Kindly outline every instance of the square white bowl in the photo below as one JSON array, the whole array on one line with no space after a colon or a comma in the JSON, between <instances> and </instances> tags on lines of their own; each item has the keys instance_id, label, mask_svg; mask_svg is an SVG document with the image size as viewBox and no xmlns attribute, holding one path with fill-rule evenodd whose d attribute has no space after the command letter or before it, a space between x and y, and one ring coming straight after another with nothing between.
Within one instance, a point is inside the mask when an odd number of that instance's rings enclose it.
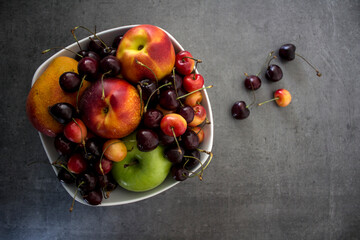
<instances>
[{"instance_id":1,"label":"square white bowl","mask_svg":"<svg viewBox=\"0 0 360 240\"><path fill-rule=\"evenodd\" d=\"M110 206L126 204L146 199L161 193L169 189L180 182L174 180L169 173L169 175L161 185L149 191L137 193L138 192L131 192L122 188L119 186L111 193L109 198L103 200L101 204L96 206ZM200 148L210 152L213 144L213 127L214 125L210 102L206 90L202 90L203 96L202 104L206 110L207 114L207 117L211 124L206 124L203 130L205 134L204 141L201 143ZM138 25L129 25L111 29L97 33L98 36L106 43L111 45L112 41L116 36L125 34L128 30ZM54 146L54 139L43 134L39 133L41 141L50 163L54 162L59 156ZM66 50L61 50L48 59L38 68L33 77L32 81L32 85L45 70L54 58L61 56L75 57L74 54ZM68 184L62 183L63 186L72 198L75 194L76 188L75 184ZM176 53L184 49L173 36L164 30L170 38L174 46ZM86 49L89 42L89 38L84 38L78 42L84 50ZM78 43L73 43L65 48L75 52L79 51ZM205 163L208 158L208 154L201 153L201 162ZM82 204L90 205L84 201L82 197L78 195L75 199ZM56 167L52 166L57 176L59 170Z\"/></svg>"}]
</instances>

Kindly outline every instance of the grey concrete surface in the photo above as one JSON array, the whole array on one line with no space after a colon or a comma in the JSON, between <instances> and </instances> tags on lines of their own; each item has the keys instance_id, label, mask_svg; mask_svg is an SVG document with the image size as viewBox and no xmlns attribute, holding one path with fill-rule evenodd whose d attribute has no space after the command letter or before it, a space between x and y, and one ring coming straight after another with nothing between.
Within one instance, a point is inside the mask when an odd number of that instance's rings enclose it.
<instances>
[{"instance_id":1,"label":"grey concrete surface","mask_svg":"<svg viewBox=\"0 0 360 240\"><path fill-rule=\"evenodd\" d=\"M138 1L58 1L14 1L0 1L1 35L1 51L0 186L0 239L360 239L360 80L360 1L257 1L238 1L234 0L214 1L164 1L160 0ZM198 67L207 84L214 84L215 88L208 91L213 109L215 132L213 150L215 157L204 176L204 180L190 179L155 197L129 205L101 208L92 208L77 203L72 214L67 211L72 200L57 180L49 164L26 165L32 161L48 162L37 133L32 127L25 114L25 104L32 77L37 67L50 55L41 55L42 50L55 46L66 46L73 42L70 31L75 25L97 26L98 31L135 23L145 23L157 25L167 30L187 49L205 62ZM251 109L250 118L238 122L230 116L230 107L237 99L251 103L252 95L243 88L243 73L258 73L269 52L290 41L297 46L297 52L305 56L321 70L323 77L317 78L312 69L299 59L290 62L274 61L283 68L284 78L275 84L263 79L263 85L256 93L258 101L269 99L277 88L286 88L292 93L293 101L287 108L279 108L274 103Z\"/></svg>"}]
</instances>

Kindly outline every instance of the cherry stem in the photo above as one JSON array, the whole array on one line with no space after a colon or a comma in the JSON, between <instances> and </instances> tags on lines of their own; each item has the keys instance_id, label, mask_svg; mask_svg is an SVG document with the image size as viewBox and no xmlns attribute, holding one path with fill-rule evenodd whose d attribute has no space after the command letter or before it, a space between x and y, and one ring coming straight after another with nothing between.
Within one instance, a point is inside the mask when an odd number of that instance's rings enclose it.
<instances>
[{"instance_id":1,"label":"cherry stem","mask_svg":"<svg viewBox=\"0 0 360 240\"><path fill-rule=\"evenodd\" d=\"M60 164L59 166L63 168L75 179L77 178L73 175L73 174L64 164Z\"/></svg>"},{"instance_id":2,"label":"cherry stem","mask_svg":"<svg viewBox=\"0 0 360 240\"><path fill-rule=\"evenodd\" d=\"M139 91L140 99L140 117L142 117L143 111L142 112L143 106L142 91L142 89L139 83L137 86L138 93Z\"/></svg>"},{"instance_id":3,"label":"cherry stem","mask_svg":"<svg viewBox=\"0 0 360 240\"><path fill-rule=\"evenodd\" d=\"M52 50L59 49L67 50L68 51L80 57L81 58L83 58L83 56L69 49L61 47L52 47L54 48L47 49L43 51L42 50L42 54L44 54Z\"/></svg>"},{"instance_id":4,"label":"cherry stem","mask_svg":"<svg viewBox=\"0 0 360 240\"><path fill-rule=\"evenodd\" d=\"M307 59L300 55L296 53L295 53L297 56L301 58L310 66L316 71L316 75L319 77L323 76L322 75L319 70L312 65Z\"/></svg>"},{"instance_id":5,"label":"cherry stem","mask_svg":"<svg viewBox=\"0 0 360 240\"><path fill-rule=\"evenodd\" d=\"M77 189L74 195L73 200L71 206L69 210L71 213L73 210L73 209L75 202L76 197L79 189L81 185L85 184L85 182L83 181L77 186Z\"/></svg>"},{"instance_id":6,"label":"cherry stem","mask_svg":"<svg viewBox=\"0 0 360 240\"><path fill-rule=\"evenodd\" d=\"M140 65L146 68L151 71L155 78L156 82L158 82L158 79L156 75L151 68L146 65L138 60L136 59L135 58L135 62Z\"/></svg>"},{"instance_id":7,"label":"cherry stem","mask_svg":"<svg viewBox=\"0 0 360 240\"><path fill-rule=\"evenodd\" d=\"M200 159L197 158L192 156L184 156L184 158L190 158L197 160L200 164L201 165L201 169L200 172L196 172L190 171L186 169L185 168L186 165L189 161L189 159L186 159L188 160L184 163L183 168L185 170L186 170L191 173L195 175L194 176L198 176L200 181L201 179L202 181L203 171L204 173L204 168L203 164L200 160ZM193 177L193 176L189 176L192 177Z\"/></svg>"},{"instance_id":8,"label":"cherry stem","mask_svg":"<svg viewBox=\"0 0 360 240\"><path fill-rule=\"evenodd\" d=\"M128 164L124 164L124 168L125 168L136 165L139 163L137 160L136 160L132 161L132 162Z\"/></svg>"},{"instance_id":9,"label":"cherry stem","mask_svg":"<svg viewBox=\"0 0 360 240\"><path fill-rule=\"evenodd\" d=\"M151 98L154 94L156 92L162 88L166 86L172 85L172 83L170 82L168 83L167 83L163 85L162 85L152 92L148 99L146 104L144 108L144 112L148 111L147 110L147 108Z\"/></svg>"},{"instance_id":10,"label":"cherry stem","mask_svg":"<svg viewBox=\"0 0 360 240\"><path fill-rule=\"evenodd\" d=\"M178 150L181 154L181 149L178 141L176 135L174 131L174 127L171 127L172 132L176 143L178 148Z\"/></svg>"},{"instance_id":11,"label":"cherry stem","mask_svg":"<svg viewBox=\"0 0 360 240\"><path fill-rule=\"evenodd\" d=\"M279 99L281 98L277 97L272 99L271 99L258 104L258 106L260 106L269 102L278 100Z\"/></svg>"},{"instance_id":12,"label":"cherry stem","mask_svg":"<svg viewBox=\"0 0 360 240\"><path fill-rule=\"evenodd\" d=\"M213 157L213 153L202 149L197 149L198 151L203 152L209 155L209 160L208 158L207 163L203 169L203 171L207 168L211 161ZM201 176L202 178L202 175Z\"/></svg>"},{"instance_id":13,"label":"cherry stem","mask_svg":"<svg viewBox=\"0 0 360 240\"><path fill-rule=\"evenodd\" d=\"M268 61L267 66L269 66L271 61L272 61L272 60L277 58L278 57L275 56L271 57Z\"/></svg>"},{"instance_id":14,"label":"cherry stem","mask_svg":"<svg viewBox=\"0 0 360 240\"><path fill-rule=\"evenodd\" d=\"M248 108L252 106L254 103L255 105L256 99L255 91L253 85L253 84L254 83L250 82L252 89L253 96L253 100L251 104L247 105L246 108Z\"/></svg>"},{"instance_id":15,"label":"cherry stem","mask_svg":"<svg viewBox=\"0 0 360 240\"><path fill-rule=\"evenodd\" d=\"M125 142L121 140L113 142L107 146L106 147L103 151L100 157L100 160L99 167L103 175L105 175L103 169L102 170L102 165L101 163L104 155L108 148L112 145L118 143Z\"/></svg>"},{"instance_id":16,"label":"cherry stem","mask_svg":"<svg viewBox=\"0 0 360 240\"><path fill-rule=\"evenodd\" d=\"M80 50L82 51L82 49L75 34L75 29L72 29L71 32L73 36L76 41L77 45L78 45Z\"/></svg>"},{"instance_id":17,"label":"cherry stem","mask_svg":"<svg viewBox=\"0 0 360 240\"><path fill-rule=\"evenodd\" d=\"M76 111L79 113L78 103L80 91L83 85L83 83L86 77L86 75L84 76L83 77L80 84L77 94L76 99Z\"/></svg>"},{"instance_id":18,"label":"cherry stem","mask_svg":"<svg viewBox=\"0 0 360 240\"><path fill-rule=\"evenodd\" d=\"M194 57L184 56L182 59L183 62L184 60L184 58L188 58L193 60L197 62L198 63L202 63L202 60L193 58Z\"/></svg>"},{"instance_id":19,"label":"cherry stem","mask_svg":"<svg viewBox=\"0 0 360 240\"><path fill-rule=\"evenodd\" d=\"M213 85L212 85L198 89L186 94L176 98L176 100L186 97L196 92L200 91L204 89L208 89L213 87Z\"/></svg>"},{"instance_id":20,"label":"cherry stem","mask_svg":"<svg viewBox=\"0 0 360 240\"><path fill-rule=\"evenodd\" d=\"M265 62L261 68L262 69L263 69L268 61L268 58L272 56L274 52L275 51L271 51L267 57ZM256 76L260 76L258 75L260 74L262 70L260 70Z\"/></svg>"},{"instance_id":21,"label":"cherry stem","mask_svg":"<svg viewBox=\"0 0 360 240\"><path fill-rule=\"evenodd\" d=\"M103 73L101 78L102 90L102 95L101 99L104 100L105 98L105 93L104 84L103 80L106 74L110 74L112 70L108 70L110 71L104 73L104 75Z\"/></svg>"},{"instance_id":22,"label":"cherry stem","mask_svg":"<svg viewBox=\"0 0 360 240\"><path fill-rule=\"evenodd\" d=\"M85 29L86 30L92 34L105 46L105 49L109 49L108 47L103 40L96 35L96 25L95 28L95 32L93 32L89 29L83 26L78 26L73 29L71 30L73 31L77 30L79 28Z\"/></svg>"}]
</instances>

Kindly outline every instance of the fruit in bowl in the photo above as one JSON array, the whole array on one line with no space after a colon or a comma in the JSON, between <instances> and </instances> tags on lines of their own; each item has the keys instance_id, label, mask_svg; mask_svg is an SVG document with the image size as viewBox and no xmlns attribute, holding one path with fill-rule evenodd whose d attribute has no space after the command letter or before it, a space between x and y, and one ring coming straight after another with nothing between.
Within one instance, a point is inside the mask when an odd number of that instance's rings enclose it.
<instances>
[{"instance_id":1,"label":"fruit in bowl","mask_svg":"<svg viewBox=\"0 0 360 240\"><path fill-rule=\"evenodd\" d=\"M68 71L73 72L62 77L61 84L55 80L50 84L60 88L65 96L68 90L73 90L73 82L81 91L72 92L71 103L61 97L42 110L42 116L56 121L60 119L62 123L56 122L61 128L52 135L38 129L42 143L55 172L69 194L83 204L106 206L125 204L142 200L156 195L172 187L190 175L198 175L201 179L203 171L209 164L213 139L213 120L210 103L205 89L198 89L196 93L201 93L201 100L193 103L195 105L181 111L177 110L184 103L186 94L192 95L181 87L182 77L173 69L176 55L185 49L166 31L156 27L165 34L170 41L174 51L169 50L170 59L166 65L171 66L170 70L159 71L144 58L131 57L127 60L122 59L118 55L122 40L128 31L134 29L149 28L149 25L131 25L112 29L94 34L67 47L46 60L36 71L32 82L35 86L40 76L61 56L78 60L77 68L62 71L61 75ZM205 109L206 119L197 125L201 130L201 144L196 134L192 134L184 130L193 128L184 121L180 121L185 128L181 132L190 136L183 139L177 135L171 136L172 128L165 135L160 126L160 122L169 111L179 119L189 119L194 113L193 108L200 104ZM143 75L137 85L123 74L119 75L122 67L126 65L126 61L137 64L132 73L137 76L136 71L148 70L147 74ZM166 100L161 107L164 112L157 110L162 94ZM152 168L157 169L150 174L146 171ZM51 99L53 95L49 92L47 98ZM145 176L141 179L136 180L137 176ZM138 168L142 164L148 168ZM194 74L199 74L195 67ZM171 95L163 94L166 90ZM54 109L50 114L49 108ZM78 85L80 77L82 83Z\"/></svg>"}]
</instances>

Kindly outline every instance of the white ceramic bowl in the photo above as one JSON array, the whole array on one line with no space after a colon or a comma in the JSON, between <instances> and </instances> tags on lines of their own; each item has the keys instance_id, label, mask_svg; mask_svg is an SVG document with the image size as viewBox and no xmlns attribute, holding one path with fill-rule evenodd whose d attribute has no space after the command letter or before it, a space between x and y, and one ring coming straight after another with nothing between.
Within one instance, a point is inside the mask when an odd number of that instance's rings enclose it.
<instances>
[{"instance_id":1,"label":"white ceramic bowl","mask_svg":"<svg viewBox=\"0 0 360 240\"><path fill-rule=\"evenodd\" d=\"M161 185L149 191L138 193L128 191L118 186L110 195L109 199L103 199L102 203L97 206L109 206L126 204L142 200L156 195L169 189L179 183L176 181L169 175ZM204 129L205 137L203 142L200 147L205 150L211 151L213 143L213 118L209 99L205 89L203 91L203 99L202 104L205 108L207 112L207 116L211 123L206 125ZM118 35L125 34L128 30L137 25L131 25L115 28L97 33L98 36L106 43L111 45L113 39ZM58 158L58 154L54 147L54 139L46 136L40 133L40 138L46 153L51 164L53 162ZM65 50L61 50L48 59L38 68L33 77L32 86L36 80L43 72L54 58L61 56L75 57L74 53ZM177 42L175 38L164 30L170 38L174 46L176 53L185 49ZM68 193L73 197L75 193L76 189L75 185L62 184ZM79 47L75 42L71 45L66 47L66 48L75 52L79 51ZM86 49L89 41L88 37L79 41L82 48ZM208 158L208 154L201 153L201 160L203 164ZM79 202L88 205L79 194L75 199ZM53 166L56 176L59 170ZM197 179L191 179L192 181Z\"/></svg>"}]
</instances>

